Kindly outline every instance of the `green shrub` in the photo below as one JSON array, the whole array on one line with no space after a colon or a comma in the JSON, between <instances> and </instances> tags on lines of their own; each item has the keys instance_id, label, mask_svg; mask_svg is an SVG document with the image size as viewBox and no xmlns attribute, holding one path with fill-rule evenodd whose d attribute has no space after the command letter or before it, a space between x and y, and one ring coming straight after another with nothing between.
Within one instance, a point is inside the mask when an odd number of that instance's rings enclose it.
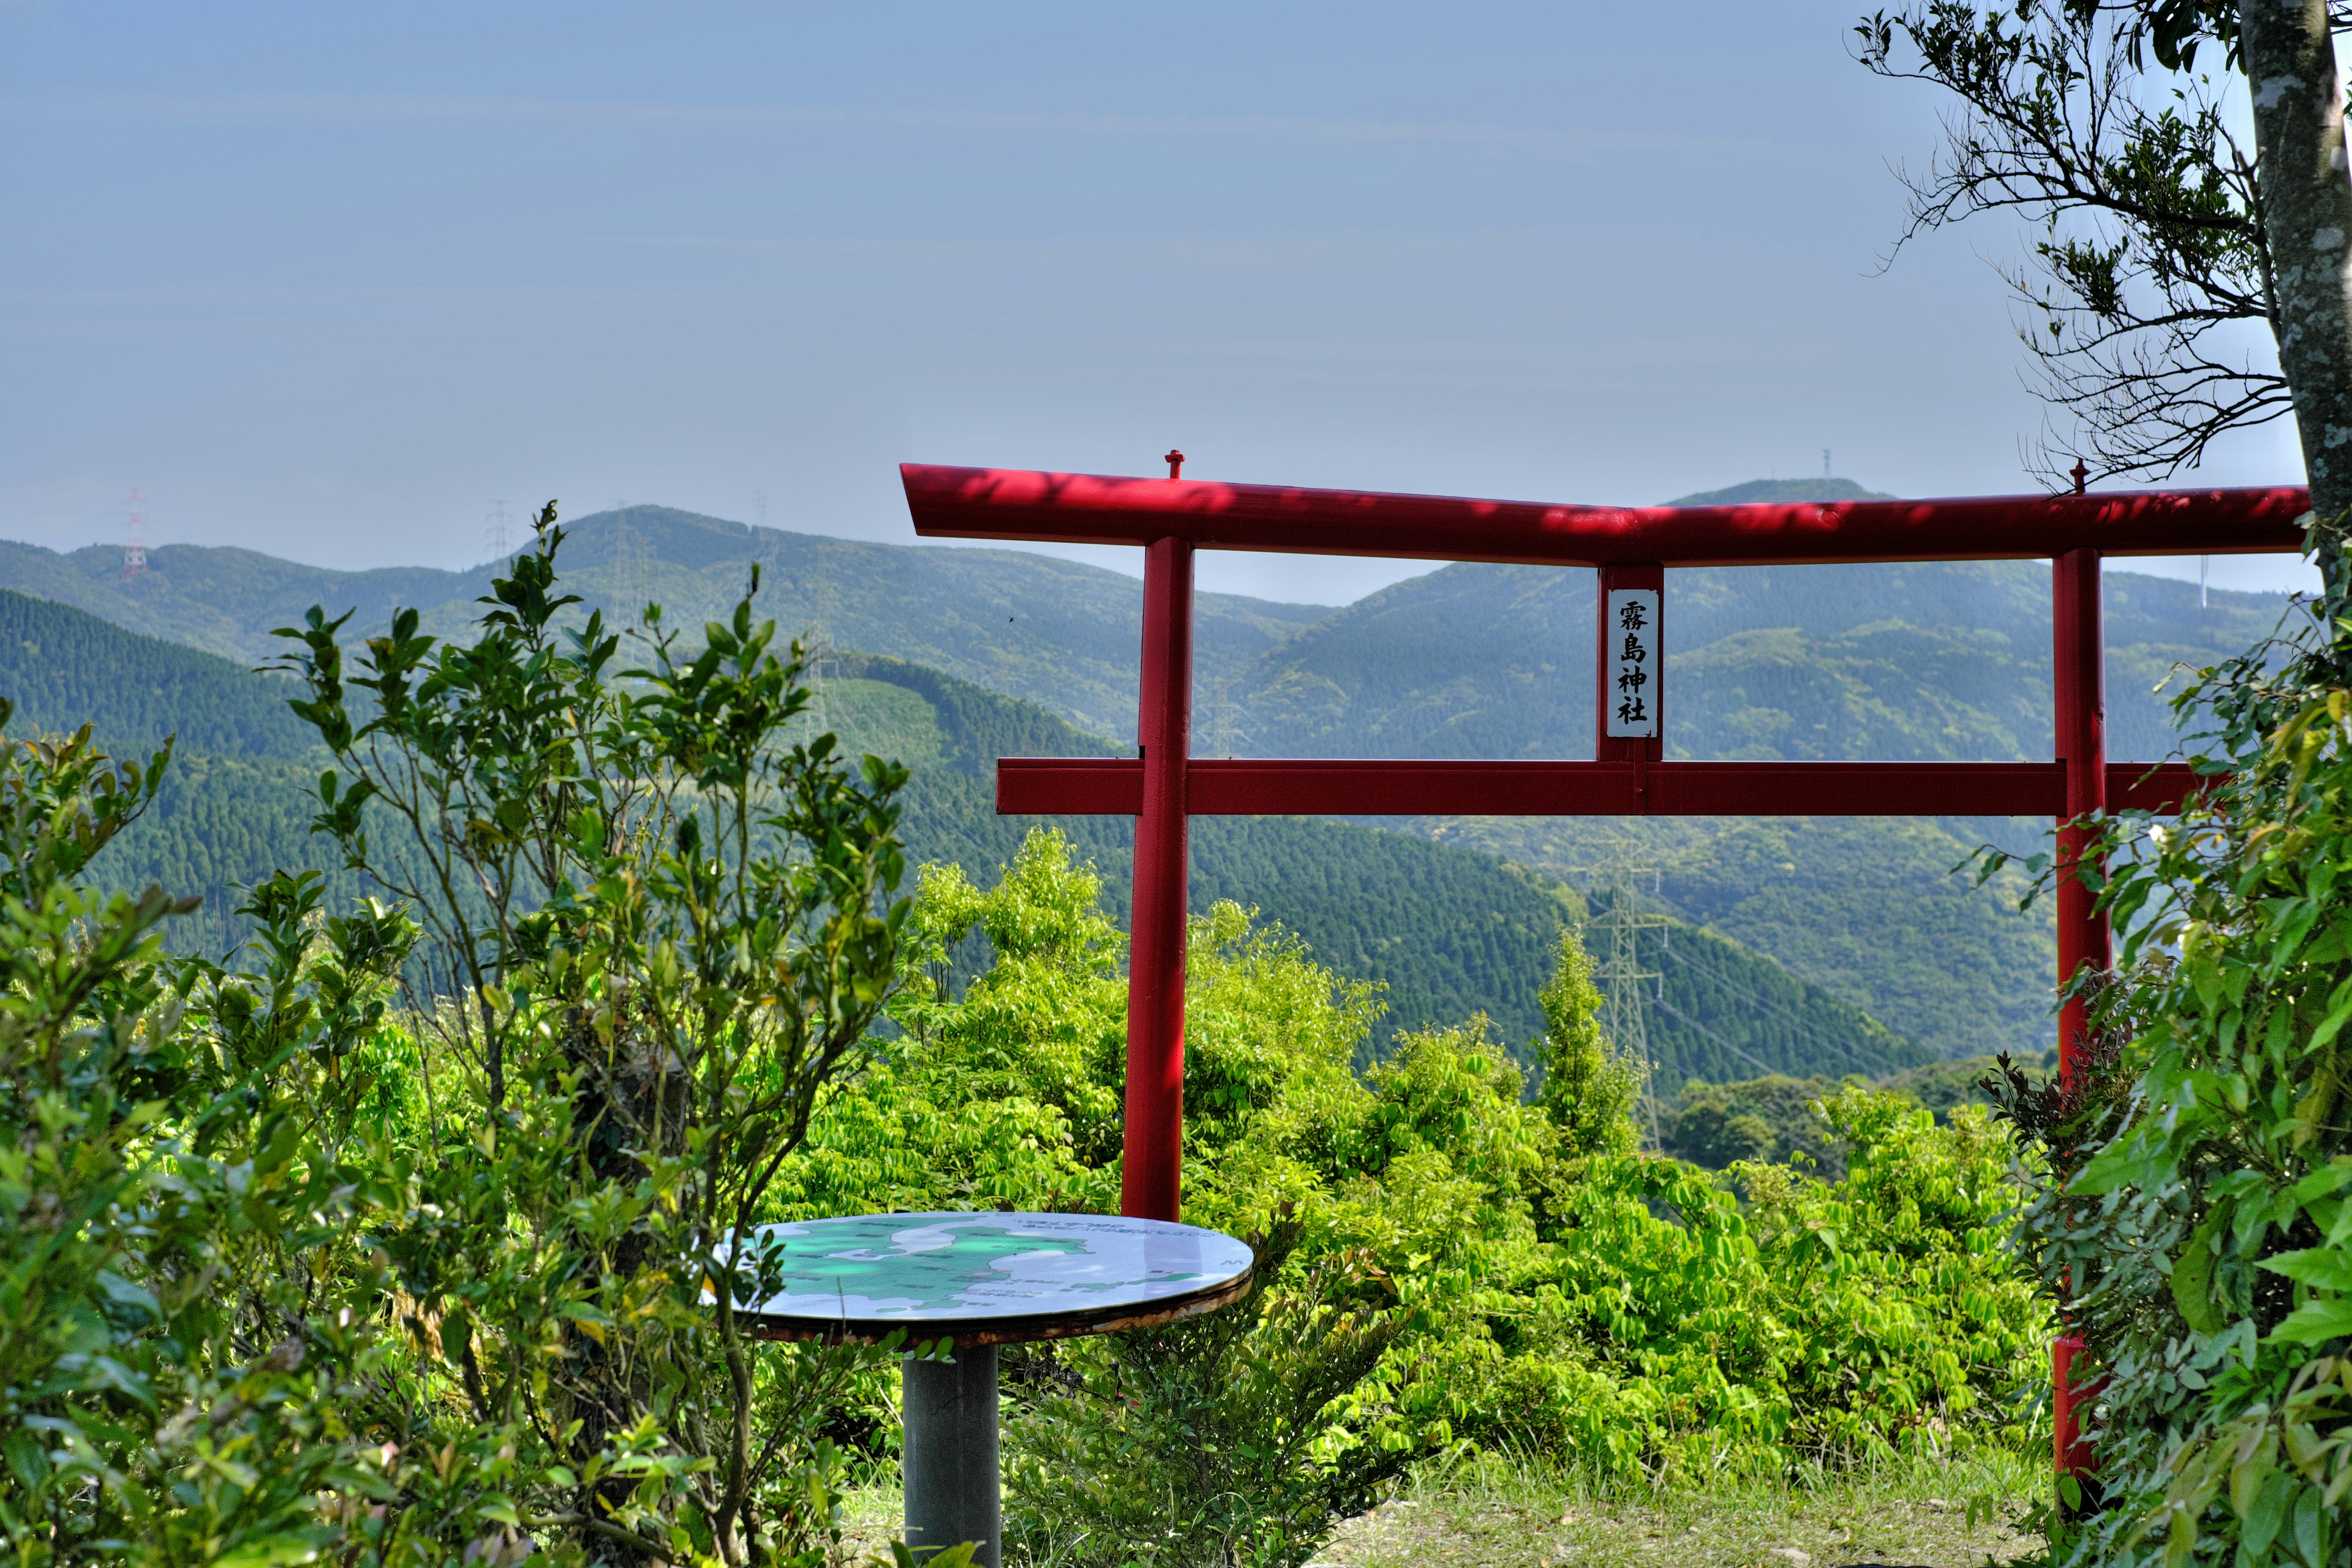
<instances>
[{"instance_id":1,"label":"green shrub","mask_svg":"<svg viewBox=\"0 0 2352 1568\"><path fill-rule=\"evenodd\" d=\"M1665 1152L1712 1170L1724 1170L1739 1162L1790 1163L1800 1158L1832 1174L1843 1168L1843 1153L1816 1107L1839 1093L1838 1082L1818 1075L1808 1079L1771 1074L1717 1086L1693 1079L1662 1110L1662 1145Z\"/></svg>"},{"instance_id":2,"label":"green shrub","mask_svg":"<svg viewBox=\"0 0 2352 1568\"><path fill-rule=\"evenodd\" d=\"M1544 994L1549 1030L1530 1052L1546 1070L1537 1102L1484 1019L1402 1037L1388 1059L1359 1075L1349 1066L1377 1016L1378 994L1323 969L1297 940L1224 903L1194 918L1189 956L1185 1218L1245 1235L1286 1206L1299 1230L1296 1253L1266 1300L1290 1300L1318 1270L1345 1266L1387 1280L1400 1328L1360 1390L1326 1405L1331 1450L1433 1453L1462 1441L1526 1448L1612 1477L1763 1472L2030 1441L2017 1395L2034 1383L2051 1330L2048 1310L2000 1242L2015 1199L2013 1143L1979 1109L1962 1108L1945 1127L1907 1099L1851 1088L1823 1102L1822 1135L1852 1150L1853 1168L1836 1182L1756 1163L1720 1174L1637 1152L1633 1078L1593 1022L1600 1000L1572 937ZM1115 1206L1125 994L1122 941L1058 837L1039 832L986 890L953 869L926 868L910 924L912 982L893 1010L906 1030L886 1061L826 1106L777 1184L797 1215L871 1206ZM1131 1473L1104 1499L1205 1496L1180 1447L1150 1469L1133 1434L1093 1436ZM1065 1346L1043 1357L1089 1390L1128 1363L1108 1347ZM956 997L937 978L971 932L985 933L995 955ZM1032 1487L1013 1514L1035 1540L1062 1540L1068 1515L1023 1517L1043 1494ZM1229 1352L1274 1355L1280 1344L1235 1321Z\"/></svg>"},{"instance_id":3,"label":"green shrub","mask_svg":"<svg viewBox=\"0 0 2352 1568\"><path fill-rule=\"evenodd\" d=\"M761 1284L732 1259L814 1105L856 1058L898 975L895 766L772 743L808 695L743 602L689 659L656 631L643 669L620 671L600 620L560 637L552 531L502 579L472 647L436 647L406 611L359 658L365 710L348 701L337 624L314 612L302 634L303 714L336 760L320 784L320 829L402 901L325 918L315 872L257 886L243 909L259 931L249 972L163 958L154 938L173 900L87 891L90 858L152 799L160 767L112 766L80 739L0 747L0 1525L14 1562L381 1565L676 1561L813 1564L835 1543L845 1459L824 1432L874 1355L751 1342L730 1305ZM420 942L443 991L391 1006Z\"/></svg>"},{"instance_id":4,"label":"green shrub","mask_svg":"<svg viewBox=\"0 0 2352 1568\"><path fill-rule=\"evenodd\" d=\"M1252 1238L1261 1270L1251 1295L1215 1314L1062 1346L1029 1379L1034 1389L1007 1424L1008 1547L1038 1562L1121 1568L1293 1568L1315 1552L1339 1521L1371 1504L1415 1456L1417 1447L1401 1431L1354 1432L1345 1415L1380 1398L1381 1363L1407 1327L1382 1277L1356 1254L1328 1258L1300 1271L1286 1268L1304 1228L1289 1217Z\"/></svg>"},{"instance_id":5,"label":"green shrub","mask_svg":"<svg viewBox=\"0 0 2352 1568\"><path fill-rule=\"evenodd\" d=\"M318 1285L271 1268L284 1249L350 1245L357 1205L340 1170L307 1149L303 1122L280 1103L252 1109L205 1091L183 1040L179 1004L159 963L161 922L180 907L162 893L101 895L77 885L90 858L152 801L169 755L118 765L95 749L87 728L70 740L0 745L0 1535L13 1562L41 1564L134 1556L155 1561L296 1561L338 1535L317 1504L320 1491L369 1501L383 1489L382 1469L335 1430L338 1385L372 1371L382 1352L347 1310L377 1279L366 1267Z\"/></svg>"},{"instance_id":6,"label":"green shrub","mask_svg":"<svg viewBox=\"0 0 2352 1568\"><path fill-rule=\"evenodd\" d=\"M2104 1497L2083 1498L2086 1518L2061 1532L2056 1555L2067 1562L2331 1565L2352 1560L2338 1506L2352 1483L2352 1399L2346 1356L2352 1336L2352 1052L2344 1032L2352 1009L2352 695L2343 629L2318 624L2202 673L2178 705L2214 722L2199 769L2228 775L2168 825L2124 812L2104 828L2112 878L2091 879L2125 932L2116 975L2088 980L2095 1037L2081 1043L2084 1068L2071 1087L2008 1086L2007 1110L2049 1146L2052 1172L2024 1215L2024 1235L2042 1273L2091 1347L2080 1375L2104 1377L2092 1426Z\"/></svg>"}]
</instances>

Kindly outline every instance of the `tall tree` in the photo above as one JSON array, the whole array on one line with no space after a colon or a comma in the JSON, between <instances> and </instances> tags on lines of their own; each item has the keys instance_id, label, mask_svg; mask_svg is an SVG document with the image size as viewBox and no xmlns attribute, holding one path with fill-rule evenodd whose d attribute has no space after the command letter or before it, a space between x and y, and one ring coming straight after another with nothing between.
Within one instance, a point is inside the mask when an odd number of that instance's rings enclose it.
<instances>
[{"instance_id":1,"label":"tall tree","mask_svg":"<svg viewBox=\"0 0 2352 1568\"><path fill-rule=\"evenodd\" d=\"M745 1568L829 1511L788 1489L793 1421L823 1411L823 1399L777 1397L793 1374L757 1345L737 1305L772 1291L777 1258L754 1234L778 1169L802 1141L821 1098L857 1068L896 980L904 854L896 833L906 769L870 756L851 764L830 732L787 745L786 733L810 705L803 647L774 650L775 624L753 622L757 566L730 620L707 623L698 647L664 630L656 606L629 632L608 631L600 612L572 619L555 569L562 534L550 502L528 547L494 583L473 644L436 643L405 608L346 666L339 620L311 608L286 663L310 693L293 705L331 752L314 826L414 915L427 944L432 993L413 994L438 1159L426 1188L452 1222L386 1243L457 1371L471 1431L528 1428L561 1473L515 1519L577 1543L588 1562L629 1568L692 1556ZM518 1290L500 1282L504 1242L527 1235L553 1260ZM551 1313L549 1278L577 1294ZM550 1365L532 1358L553 1337L562 1348ZM646 662L620 666L631 640Z\"/></svg>"},{"instance_id":2,"label":"tall tree","mask_svg":"<svg viewBox=\"0 0 2352 1568\"><path fill-rule=\"evenodd\" d=\"M2302 441L2314 509L2314 548L2331 603L2347 602L2346 537L2352 504L2352 201L2333 33L2352 12L2314 0L2023 0L1980 14L1960 0L1933 1L1862 18L1858 59L1879 76L1932 82L1958 99L1941 149L1925 172L1902 171L1912 201L1900 242L1988 211L2015 212L2040 227L2028 259L2005 273L2028 311L2019 329L2034 359L2039 391L2071 428L2051 430L2037 451L2045 474L2078 459L2098 475L2161 478L2195 465L2222 432L2293 414ZM2231 324L2264 321L2276 349L2275 368L2252 355ZM2231 129L2231 94L2244 90L2252 110L2252 146ZM2220 84L2199 69L2200 54L2224 66Z\"/></svg>"}]
</instances>

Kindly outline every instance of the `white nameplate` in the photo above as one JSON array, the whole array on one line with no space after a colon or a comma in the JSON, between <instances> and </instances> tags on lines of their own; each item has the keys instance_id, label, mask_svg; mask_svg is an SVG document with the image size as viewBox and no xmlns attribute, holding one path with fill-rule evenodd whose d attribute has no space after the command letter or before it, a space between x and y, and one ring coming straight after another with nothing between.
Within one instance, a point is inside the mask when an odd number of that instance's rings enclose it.
<instances>
[{"instance_id":1,"label":"white nameplate","mask_svg":"<svg viewBox=\"0 0 2352 1568\"><path fill-rule=\"evenodd\" d=\"M1655 590L1612 590L1608 593L1603 637L1605 689L1602 696L1607 738L1653 738L1659 735L1663 673L1660 639L1661 594Z\"/></svg>"}]
</instances>

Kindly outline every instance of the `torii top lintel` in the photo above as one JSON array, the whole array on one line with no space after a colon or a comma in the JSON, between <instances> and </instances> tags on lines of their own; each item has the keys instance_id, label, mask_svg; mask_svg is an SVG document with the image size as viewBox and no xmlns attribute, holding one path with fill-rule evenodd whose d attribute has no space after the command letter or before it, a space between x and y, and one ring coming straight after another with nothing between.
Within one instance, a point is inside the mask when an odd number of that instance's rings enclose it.
<instances>
[{"instance_id":1,"label":"torii top lintel","mask_svg":"<svg viewBox=\"0 0 2352 1568\"><path fill-rule=\"evenodd\" d=\"M924 536L1006 541L1140 544L1174 537L1208 549L1589 566L1643 562L1680 566L2040 558L2086 547L2108 555L2296 552L2310 501L2304 488L2229 489L1933 500L1779 503L1688 508L1581 506L1173 479L903 464L900 470L917 533Z\"/></svg>"}]
</instances>

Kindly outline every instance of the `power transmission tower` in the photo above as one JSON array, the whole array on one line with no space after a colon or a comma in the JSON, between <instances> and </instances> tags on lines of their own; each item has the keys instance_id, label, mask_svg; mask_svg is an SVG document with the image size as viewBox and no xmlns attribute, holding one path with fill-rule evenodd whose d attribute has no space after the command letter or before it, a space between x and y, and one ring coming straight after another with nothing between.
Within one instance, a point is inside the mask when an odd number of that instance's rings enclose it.
<instances>
[{"instance_id":1,"label":"power transmission tower","mask_svg":"<svg viewBox=\"0 0 2352 1568\"><path fill-rule=\"evenodd\" d=\"M643 616L647 601L646 569L647 542L628 521L629 503L616 499L610 504L614 516L615 563L620 569L625 594L625 624L635 623Z\"/></svg>"},{"instance_id":2,"label":"power transmission tower","mask_svg":"<svg viewBox=\"0 0 2352 1568\"><path fill-rule=\"evenodd\" d=\"M509 555L510 542L509 503L505 499L494 501L494 510L486 517L485 538L494 562L502 564Z\"/></svg>"},{"instance_id":3,"label":"power transmission tower","mask_svg":"<svg viewBox=\"0 0 2352 1568\"><path fill-rule=\"evenodd\" d=\"M1587 934L1599 938L1592 977L1604 993L1603 1033L1640 1074L1640 1095L1647 1109L1653 1148L1663 1142L1654 1086L1654 1068L1647 1040L1646 1023L1654 984L1662 989L1664 973L1643 967L1641 953L1641 933L1670 926L1667 916L1643 912L1636 901L1634 880L1641 876L1659 877L1656 868L1633 865L1631 839L1610 839L1610 854L1600 867L1585 868L1590 893L1606 897L1605 909L1587 921Z\"/></svg>"},{"instance_id":4,"label":"power transmission tower","mask_svg":"<svg viewBox=\"0 0 2352 1568\"><path fill-rule=\"evenodd\" d=\"M1244 722L1248 717L1246 707L1234 701L1233 691L1235 677L1229 675L1211 682L1210 718L1207 754L1231 758L1236 754L1236 742L1245 752L1249 747L1252 736Z\"/></svg>"},{"instance_id":5,"label":"power transmission tower","mask_svg":"<svg viewBox=\"0 0 2352 1568\"><path fill-rule=\"evenodd\" d=\"M833 574L829 571L823 542L813 539L808 542L809 584L813 619L805 634L807 679L811 691L810 713L815 733L824 733L831 727L826 689L834 649L835 607Z\"/></svg>"},{"instance_id":6,"label":"power transmission tower","mask_svg":"<svg viewBox=\"0 0 2352 1568\"><path fill-rule=\"evenodd\" d=\"M147 545L144 531L143 501L140 489L134 489L131 493L127 537L123 557L123 575L126 580L147 571Z\"/></svg>"}]
</instances>

